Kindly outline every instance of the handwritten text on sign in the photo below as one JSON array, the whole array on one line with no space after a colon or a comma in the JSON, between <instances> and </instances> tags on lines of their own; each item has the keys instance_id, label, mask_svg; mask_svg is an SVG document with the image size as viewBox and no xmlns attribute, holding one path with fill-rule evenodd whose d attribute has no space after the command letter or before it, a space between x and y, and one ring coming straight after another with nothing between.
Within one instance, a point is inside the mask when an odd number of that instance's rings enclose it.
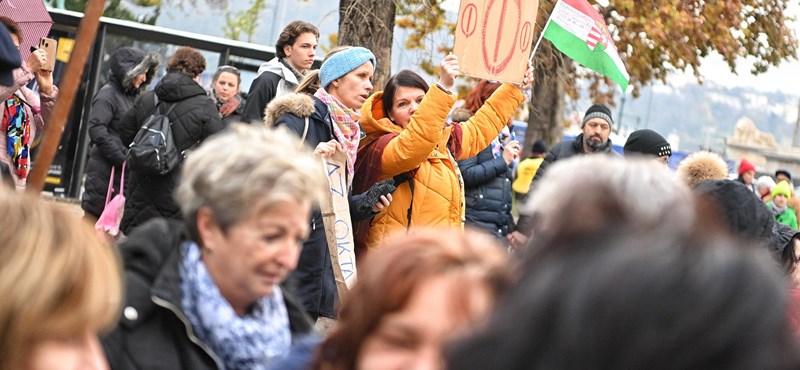
<instances>
[{"instance_id":1,"label":"handwritten text on sign","mask_svg":"<svg viewBox=\"0 0 800 370\"><path fill-rule=\"evenodd\" d=\"M335 155L322 160L327 177L330 191L326 193L326 198L321 205L326 234L338 289L341 295L345 289L350 289L355 282L357 273L353 237L353 230L350 217L346 176L346 153L336 151Z\"/></svg>"},{"instance_id":2,"label":"handwritten text on sign","mask_svg":"<svg viewBox=\"0 0 800 370\"><path fill-rule=\"evenodd\" d=\"M461 71L473 77L516 83L521 83L526 70L532 42L533 30L538 8L538 0L462 0L456 27L456 35L453 53L458 55Z\"/></svg>"}]
</instances>

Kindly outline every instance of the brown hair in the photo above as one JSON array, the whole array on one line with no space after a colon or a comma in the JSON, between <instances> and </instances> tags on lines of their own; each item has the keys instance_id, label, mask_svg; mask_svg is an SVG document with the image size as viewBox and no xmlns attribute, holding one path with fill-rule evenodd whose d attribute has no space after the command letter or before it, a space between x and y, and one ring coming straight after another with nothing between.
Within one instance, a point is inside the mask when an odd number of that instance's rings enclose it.
<instances>
[{"instance_id":1,"label":"brown hair","mask_svg":"<svg viewBox=\"0 0 800 370\"><path fill-rule=\"evenodd\" d=\"M177 49L175 53L169 60L167 66L167 72L179 72L192 78L194 78L201 74L206 69L206 59L198 50L191 47L183 46Z\"/></svg>"},{"instance_id":2,"label":"brown hair","mask_svg":"<svg viewBox=\"0 0 800 370\"><path fill-rule=\"evenodd\" d=\"M0 187L0 213L15 216L6 218L0 232L0 325L0 369L20 369L30 357L32 347L41 339L80 337L88 330L95 333L109 329L116 323L122 298L122 277L119 260L113 248L101 239L91 226L63 208L44 201L35 196Z\"/></svg>"},{"instance_id":3,"label":"brown hair","mask_svg":"<svg viewBox=\"0 0 800 370\"><path fill-rule=\"evenodd\" d=\"M344 300L337 329L321 344L313 362L312 369L332 369L341 370L354 368L363 343L378 327L382 319L388 314L402 310L407 304L418 287L430 278L446 275L455 277L454 281L459 285L451 290L452 295L445 298L453 301L454 313L468 317L472 315L468 307L469 293L482 285L496 298L513 280L506 253L489 236L471 230L419 230L392 240L379 251L368 257L364 268L360 270L357 284Z\"/></svg>"},{"instance_id":4,"label":"brown hair","mask_svg":"<svg viewBox=\"0 0 800 370\"><path fill-rule=\"evenodd\" d=\"M304 33L312 33L319 39L319 31L316 26L300 20L296 20L288 24L282 31L275 45L275 49L276 55L280 58L285 58L286 56L283 48L288 45L293 45L298 37Z\"/></svg>"},{"instance_id":5,"label":"brown hair","mask_svg":"<svg viewBox=\"0 0 800 370\"><path fill-rule=\"evenodd\" d=\"M226 72L235 75L237 79L237 88L239 88L241 81L241 74L238 68L228 65L224 65L218 67L212 79L212 88L216 83L222 73Z\"/></svg>"},{"instance_id":6,"label":"brown hair","mask_svg":"<svg viewBox=\"0 0 800 370\"><path fill-rule=\"evenodd\" d=\"M500 82L484 80L481 80L470 92L465 101L464 108L470 111L471 114L475 114L494 92L501 86Z\"/></svg>"},{"instance_id":7,"label":"brown hair","mask_svg":"<svg viewBox=\"0 0 800 370\"><path fill-rule=\"evenodd\" d=\"M23 34L17 22L7 17L0 17L0 22L7 27L10 33L15 35L18 39L20 43L23 41Z\"/></svg>"},{"instance_id":8,"label":"brown hair","mask_svg":"<svg viewBox=\"0 0 800 370\"><path fill-rule=\"evenodd\" d=\"M423 78L413 71L407 70L402 70L390 78L386 85L382 94L383 112L385 117L389 117L393 107L395 94L399 87L406 87L417 88L427 92L429 87Z\"/></svg>"}]
</instances>

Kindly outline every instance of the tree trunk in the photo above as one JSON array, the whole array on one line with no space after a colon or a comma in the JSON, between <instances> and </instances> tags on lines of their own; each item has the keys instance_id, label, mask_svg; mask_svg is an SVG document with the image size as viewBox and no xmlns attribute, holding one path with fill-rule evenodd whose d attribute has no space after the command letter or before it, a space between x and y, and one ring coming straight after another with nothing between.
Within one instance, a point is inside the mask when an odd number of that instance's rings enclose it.
<instances>
[{"instance_id":1,"label":"tree trunk","mask_svg":"<svg viewBox=\"0 0 800 370\"><path fill-rule=\"evenodd\" d=\"M540 50L536 52L534 63L534 83L532 89L531 106L525 138L526 147L522 150L525 156L530 155L530 150L534 142L539 139L544 140L550 148L554 143L561 141L563 127L562 122L564 108L565 86L563 76L563 59L556 55L557 51L553 49L549 42L543 42L540 46Z\"/></svg>"},{"instance_id":2,"label":"tree trunk","mask_svg":"<svg viewBox=\"0 0 800 370\"><path fill-rule=\"evenodd\" d=\"M393 42L393 34L396 6L393 0L340 0L339 16L340 16L338 37L339 45L361 46L370 49L377 58L377 66L374 77L373 84L376 90L382 90L391 73L391 50Z\"/></svg>"}]
</instances>

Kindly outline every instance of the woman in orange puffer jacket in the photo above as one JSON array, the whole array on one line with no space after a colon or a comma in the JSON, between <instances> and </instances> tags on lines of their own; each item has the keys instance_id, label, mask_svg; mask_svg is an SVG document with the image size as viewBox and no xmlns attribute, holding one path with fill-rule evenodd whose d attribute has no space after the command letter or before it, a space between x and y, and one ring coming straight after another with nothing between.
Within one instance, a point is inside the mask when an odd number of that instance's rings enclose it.
<instances>
[{"instance_id":1,"label":"woman in orange puffer jacket","mask_svg":"<svg viewBox=\"0 0 800 370\"><path fill-rule=\"evenodd\" d=\"M464 227L464 186L456 161L472 157L488 146L506 124L526 97L522 92L532 83L532 67L528 69L521 85L503 84L469 120L460 124L446 123L456 98L450 91L460 70L457 57L449 54L441 63L441 75L438 83L430 89L420 76L410 71L401 71L390 79L384 91L373 94L362 107L360 124L367 137L361 140L355 167L354 192L359 192L378 181L393 178L398 185L391 204L373 218L361 242L369 249L379 248L390 234L413 227Z\"/></svg>"}]
</instances>

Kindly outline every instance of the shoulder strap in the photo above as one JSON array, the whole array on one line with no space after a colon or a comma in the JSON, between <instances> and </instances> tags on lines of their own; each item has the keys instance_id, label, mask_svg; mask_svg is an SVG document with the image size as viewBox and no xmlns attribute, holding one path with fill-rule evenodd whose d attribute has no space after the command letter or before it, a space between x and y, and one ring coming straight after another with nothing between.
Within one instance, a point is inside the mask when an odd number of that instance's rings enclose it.
<instances>
[{"instance_id":1,"label":"shoulder strap","mask_svg":"<svg viewBox=\"0 0 800 370\"><path fill-rule=\"evenodd\" d=\"M159 100L156 93L154 91L153 95L154 103L154 111L158 109L159 107ZM168 110L162 114L165 115L165 116L169 114L174 108L177 104L177 102L173 102L172 104L169 104Z\"/></svg>"},{"instance_id":2,"label":"shoulder strap","mask_svg":"<svg viewBox=\"0 0 800 370\"><path fill-rule=\"evenodd\" d=\"M412 175L408 180L411 196L409 207L407 211L407 230L410 230L411 224L412 210L413 206L414 192L414 179Z\"/></svg>"},{"instance_id":3,"label":"shoulder strap","mask_svg":"<svg viewBox=\"0 0 800 370\"><path fill-rule=\"evenodd\" d=\"M303 133L301 137L301 143L304 143L308 132L309 126L309 117L305 117L304 124L304 128Z\"/></svg>"}]
</instances>

